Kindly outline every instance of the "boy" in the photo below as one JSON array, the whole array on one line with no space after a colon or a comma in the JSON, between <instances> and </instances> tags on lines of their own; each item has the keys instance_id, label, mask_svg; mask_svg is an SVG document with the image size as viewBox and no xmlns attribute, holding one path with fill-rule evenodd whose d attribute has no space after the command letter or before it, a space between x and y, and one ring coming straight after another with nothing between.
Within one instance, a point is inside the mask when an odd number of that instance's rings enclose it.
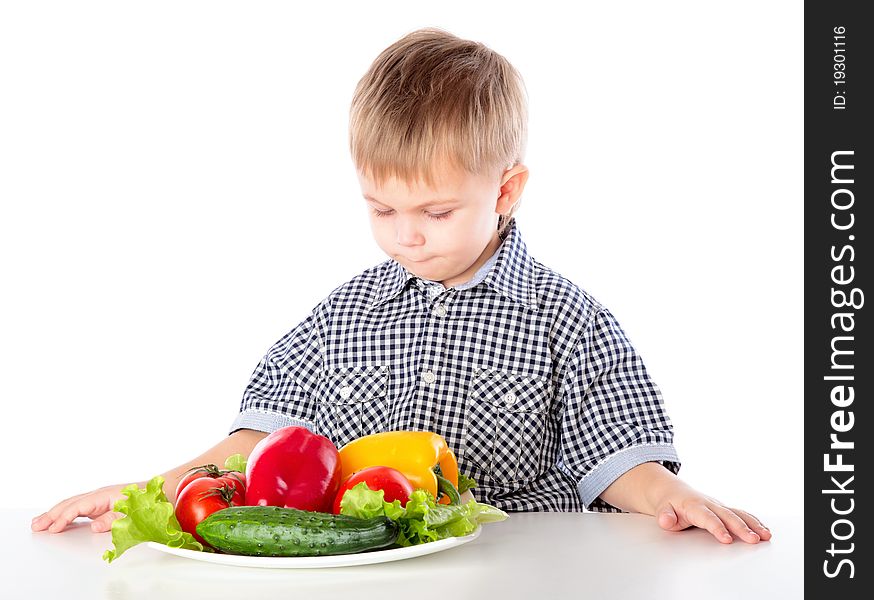
<instances>
[{"instance_id":1,"label":"boy","mask_svg":"<svg viewBox=\"0 0 874 600\"><path fill-rule=\"evenodd\" d=\"M334 290L310 315L269 350L254 372L228 437L199 457L163 474L171 502L178 477L193 465L219 463L234 452L246 455L267 433L285 425L302 425L330 438L338 447L360 436L392 429L430 430L442 434L458 457L460 470L478 480L478 499L506 510L631 511L654 515L662 529L705 528L720 542L730 543L734 536L751 544L770 538L770 532L748 512L729 508L689 487L675 476L680 464L672 445L673 433L659 391L613 316L588 294L529 256L514 217L529 174L522 162L527 136L527 105L522 81L508 61L483 45L458 38L437 28L413 32L383 51L357 86L350 115L350 146L376 242L390 258ZM79 515L91 517L93 531L108 531L122 484L67 499L33 521L32 529L58 532Z\"/></svg>"}]
</instances>

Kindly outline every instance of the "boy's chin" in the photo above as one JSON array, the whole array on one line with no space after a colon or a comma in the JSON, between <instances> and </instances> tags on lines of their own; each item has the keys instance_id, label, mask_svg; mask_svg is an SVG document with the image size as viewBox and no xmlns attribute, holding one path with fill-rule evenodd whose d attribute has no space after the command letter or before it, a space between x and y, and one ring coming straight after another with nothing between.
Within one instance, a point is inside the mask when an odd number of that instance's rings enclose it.
<instances>
[{"instance_id":1,"label":"boy's chin","mask_svg":"<svg viewBox=\"0 0 874 600\"><path fill-rule=\"evenodd\" d=\"M438 280L439 274L433 269L426 268L420 263L409 263L407 266L407 270L418 277L431 280Z\"/></svg>"},{"instance_id":2,"label":"boy's chin","mask_svg":"<svg viewBox=\"0 0 874 600\"><path fill-rule=\"evenodd\" d=\"M434 259L430 259L428 260L416 263L408 260L405 266L412 274L420 278L435 281L442 281L445 277L446 274L440 269L436 268Z\"/></svg>"}]
</instances>

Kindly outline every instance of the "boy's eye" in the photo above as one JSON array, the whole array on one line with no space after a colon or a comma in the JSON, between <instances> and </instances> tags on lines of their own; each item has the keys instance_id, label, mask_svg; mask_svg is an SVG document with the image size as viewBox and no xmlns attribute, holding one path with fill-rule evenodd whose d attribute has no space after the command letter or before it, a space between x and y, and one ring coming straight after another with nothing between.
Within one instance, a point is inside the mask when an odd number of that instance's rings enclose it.
<instances>
[{"instance_id":1,"label":"boy's eye","mask_svg":"<svg viewBox=\"0 0 874 600\"><path fill-rule=\"evenodd\" d=\"M441 220L447 218L453 211L450 210L443 213L425 213L428 217L434 220ZM378 209L372 208L373 214L377 217L385 217L389 216L395 212L392 210L383 211Z\"/></svg>"}]
</instances>

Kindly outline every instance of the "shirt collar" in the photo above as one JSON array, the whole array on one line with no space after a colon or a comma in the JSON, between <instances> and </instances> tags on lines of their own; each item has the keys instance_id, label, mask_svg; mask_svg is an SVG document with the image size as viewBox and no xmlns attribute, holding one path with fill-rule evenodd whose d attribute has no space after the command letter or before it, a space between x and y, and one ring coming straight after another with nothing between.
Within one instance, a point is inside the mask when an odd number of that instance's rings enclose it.
<instances>
[{"instance_id":1,"label":"shirt collar","mask_svg":"<svg viewBox=\"0 0 874 600\"><path fill-rule=\"evenodd\" d=\"M525 306L537 310L537 304L533 277L534 265L516 224L516 219L512 218L505 233L503 242L496 253L497 257L492 267L480 284L487 285L500 294ZM386 267L382 272L381 283L372 306L376 307L395 297L404 290L409 282L417 278L398 262L392 259L385 263Z\"/></svg>"}]
</instances>

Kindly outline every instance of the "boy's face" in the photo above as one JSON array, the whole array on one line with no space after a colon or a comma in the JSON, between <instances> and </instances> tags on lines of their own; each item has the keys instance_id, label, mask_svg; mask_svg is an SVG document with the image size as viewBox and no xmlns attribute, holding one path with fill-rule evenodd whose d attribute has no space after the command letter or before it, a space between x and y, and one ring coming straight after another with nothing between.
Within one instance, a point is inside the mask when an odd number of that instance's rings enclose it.
<instances>
[{"instance_id":1,"label":"boy's face","mask_svg":"<svg viewBox=\"0 0 874 600\"><path fill-rule=\"evenodd\" d=\"M473 175L463 170L439 169L435 187L426 186L422 181L408 183L392 177L379 187L373 179L357 171L359 180L368 210L374 238L384 252L418 277L441 282L446 288L469 281L500 245L497 229L499 215L507 213L520 196L528 175L527 167L519 164L503 173L500 178Z\"/></svg>"}]
</instances>

